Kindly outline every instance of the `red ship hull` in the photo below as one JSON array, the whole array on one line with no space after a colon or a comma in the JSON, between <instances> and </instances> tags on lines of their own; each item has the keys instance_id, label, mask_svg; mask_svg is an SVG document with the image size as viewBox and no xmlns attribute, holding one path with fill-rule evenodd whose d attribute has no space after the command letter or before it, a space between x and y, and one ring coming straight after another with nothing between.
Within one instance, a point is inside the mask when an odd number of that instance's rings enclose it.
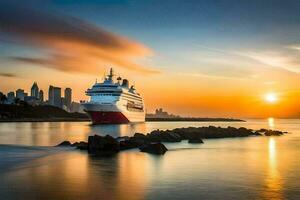
<instances>
[{"instance_id":1,"label":"red ship hull","mask_svg":"<svg viewBox=\"0 0 300 200\"><path fill-rule=\"evenodd\" d=\"M94 125L95 124L118 124L127 123L130 121L120 112L108 112L92 111L88 111L88 113Z\"/></svg>"}]
</instances>

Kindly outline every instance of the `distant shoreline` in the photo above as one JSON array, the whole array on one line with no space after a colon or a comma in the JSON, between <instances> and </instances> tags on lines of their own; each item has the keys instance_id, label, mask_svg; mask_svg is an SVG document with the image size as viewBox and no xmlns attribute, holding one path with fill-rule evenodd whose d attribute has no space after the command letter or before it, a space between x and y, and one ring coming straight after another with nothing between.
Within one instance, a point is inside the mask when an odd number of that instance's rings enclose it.
<instances>
[{"instance_id":1,"label":"distant shoreline","mask_svg":"<svg viewBox=\"0 0 300 200\"><path fill-rule=\"evenodd\" d=\"M40 118L41 119L30 118L27 118L23 119L0 119L0 123L11 122L80 122L91 121L87 118L50 118L52 119L48 118L46 119Z\"/></svg>"},{"instance_id":2,"label":"distant shoreline","mask_svg":"<svg viewBox=\"0 0 300 200\"><path fill-rule=\"evenodd\" d=\"M0 104L0 122L80 122L91 121L87 114L83 113L69 113L62 109L57 107L46 105L39 106L21 105L12 105ZM174 121L203 122L244 122L244 120L231 118L224 118L192 117L146 117L146 122L170 122Z\"/></svg>"},{"instance_id":3,"label":"distant shoreline","mask_svg":"<svg viewBox=\"0 0 300 200\"><path fill-rule=\"evenodd\" d=\"M245 122L245 120L238 119L222 118L146 118L145 122ZM91 120L88 118L24 118L22 119L0 119L0 123L9 122L87 122Z\"/></svg>"},{"instance_id":4,"label":"distant shoreline","mask_svg":"<svg viewBox=\"0 0 300 200\"><path fill-rule=\"evenodd\" d=\"M200 122L246 122L245 120L230 118L197 118L191 117L193 118L185 117L180 117L178 118L146 118L146 121L164 121L168 122L175 121L179 121Z\"/></svg>"}]
</instances>

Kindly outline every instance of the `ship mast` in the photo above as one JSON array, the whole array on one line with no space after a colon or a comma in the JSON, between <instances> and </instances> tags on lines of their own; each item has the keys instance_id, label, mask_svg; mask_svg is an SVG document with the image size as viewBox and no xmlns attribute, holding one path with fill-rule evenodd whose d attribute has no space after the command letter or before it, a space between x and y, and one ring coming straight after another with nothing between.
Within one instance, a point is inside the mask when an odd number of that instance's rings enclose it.
<instances>
[{"instance_id":1,"label":"ship mast","mask_svg":"<svg viewBox=\"0 0 300 200\"><path fill-rule=\"evenodd\" d=\"M108 76L109 80L112 80L114 75L113 70L113 68L110 68L110 74Z\"/></svg>"}]
</instances>

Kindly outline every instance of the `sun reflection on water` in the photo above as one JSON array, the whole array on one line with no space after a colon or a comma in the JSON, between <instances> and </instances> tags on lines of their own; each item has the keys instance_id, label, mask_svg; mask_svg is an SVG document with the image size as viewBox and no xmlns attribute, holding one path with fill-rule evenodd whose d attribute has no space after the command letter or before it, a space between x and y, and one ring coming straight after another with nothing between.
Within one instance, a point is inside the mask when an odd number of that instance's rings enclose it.
<instances>
[{"instance_id":1,"label":"sun reflection on water","mask_svg":"<svg viewBox=\"0 0 300 200\"><path fill-rule=\"evenodd\" d=\"M276 141L275 139L271 137L268 142L268 164L267 173L265 181L265 185L266 187L264 193L265 200L266 199L278 199L276 200L284 199L282 192L282 181L281 176L278 170L277 161L277 156Z\"/></svg>"},{"instance_id":2,"label":"sun reflection on water","mask_svg":"<svg viewBox=\"0 0 300 200\"><path fill-rule=\"evenodd\" d=\"M270 117L269 119L268 117L268 123L269 129L274 129L275 125L275 123L274 118Z\"/></svg>"}]
</instances>

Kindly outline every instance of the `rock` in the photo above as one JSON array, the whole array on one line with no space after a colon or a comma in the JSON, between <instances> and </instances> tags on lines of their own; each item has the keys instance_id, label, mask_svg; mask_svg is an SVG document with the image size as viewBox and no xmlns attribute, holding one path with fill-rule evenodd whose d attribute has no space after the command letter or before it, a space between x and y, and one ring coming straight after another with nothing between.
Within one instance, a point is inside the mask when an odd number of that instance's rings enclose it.
<instances>
[{"instance_id":1,"label":"rock","mask_svg":"<svg viewBox=\"0 0 300 200\"><path fill-rule=\"evenodd\" d=\"M55 146L58 146L56 147L61 146L71 146L71 143L68 141L64 141L59 144Z\"/></svg>"},{"instance_id":2,"label":"rock","mask_svg":"<svg viewBox=\"0 0 300 200\"><path fill-rule=\"evenodd\" d=\"M181 142L182 139L180 135L175 132L172 132L168 134L173 138L174 143L175 142Z\"/></svg>"},{"instance_id":3,"label":"rock","mask_svg":"<svg viewBox=\"0 0 300 200\"><path fill-rule=\"evenodd\" d=\"M175 132L170 130L163 131L157 130L155 130L146 135L146 136L150 142L180 142L182 140L180 135Z\"/></svg>"},{"instance_id":4,"label":"rock","mask_svg":"<svg viewBox=\"0 0 300 200\"><path fill-rule=\"evenodd\" d=\"M92 136L89 136L88 141L88 153L91 154L103 156L109 156L117 153L120 149L120 145L118 141L112 137L108 135L104 136L105 137L101 136L96 135Z\"/></svg>"},{"instance_id":5,"label":"rock","mask_svg":"<svg viewBox=\"0 0 300 200\"><path fill-rule=\"evenodd\" d=\"M131 139L131 138L127 140L120 141L120 150L125 150L135 148L137 148L145 144L143 141L135 141L135 139Z\"/></svg>"},{"instance_id":6,"label":"rock","mask_svg":"<svg viewBox=\"0 0 300 200\"><path fill-rule=\"evenodd\" d=\"M175 130L182 138L183 139L192 139L196 137L205 138L219 138L238 137L244 137L252 135L256 135L258 134L254 134L253 130L244 128L240 128L238 129L230 126L226 128L210 126L208 127L197 127L199 128L192 127L180 129L175 129Z\"/></svg>"},{"instance_id":7,"label":"rock","mask_svg":"<svg viewBox=\"0 0 300 200\"><path fill-rule=\"evenodd\" d=\"M71 145L72 146L76 147L77 149L84 150L88 150L88 143L83 141L79 141L81 142L76 142Z\"/></svg>"},{"instance_id":8,"label":"rock","mask_svg":"<svg viewBox=\"0 0 300 200\"><path fill-rule=\"evenodd\" d=\"M162 142L181 142L181 138L179 134L176 133L169 130L163 132L159 135Z\"/></svg>"},{"instance_id":9,"label":"rock","mask_svg":"<svg viewBox=\"0 0 300 200\"><path fill-rule=\"evenodd\" d=\"M242 127L238 129L238 135L237 133L238 137L246 137L252 135L253 135L253 130Z\"/></svg>"},{"instance_id":10,"label":"rock","mask_svg":"<svg viewBox=\"0 0 300 200\"><path fill-rule=\"evenodd\" d=\"M262 128L259 130L258 131L258 132L262 132L263 133L269 130Z\"/></svg>"},{"instance_id":11,"label":"rock","mask_svg":"<svg viewBox=\"0 0 300 200\"><path fill-rule=\"evenodd\" d=\"M285 132L280 131L276 130L261 129L257 131L254 133L264 134L266 136L280 136L284 134Z\"/></svg>"},{"instance_id":12,"label":"rock","mask_svg":"<svg viewBox=\"0 0 300 200\"><path fill-rule=\"evenodd\" d=\"M267 130L264 132L265 136L280 136L284 134L282 131L272 130Z\"/></svg>"},{"instance_id":13,"label":"rock","mask_svg":"<svg viewBox=\"0 0 300 200\"><path fill-rule=\"evenodd\" d=\"M147 139L146 135L145 135L141 133L135 133L133 137L136 138L143 139Z\"/></svg>"},{"instance_id":14,"label":"rock","mask_svg":"<svg viewBox=\"0 0 300 200\"><path fill-rule=\"evenodd\" d=\"M255 131L254 134L256 136L262 136L262 135L259 131Z\"/></svg>"},{"instance_id":15,"label":"rock","mask_svg":"<svg viewBox=\"0 0 300 200\"><path fill-rule=\"evenodd\" d=\"M202 139L198 138L193 138L195 139L189 139L188 142L189 143L195 144L200 143L204 143Z\"/></svg>"},{"instance_id":16,"label":"rock","mask_svg":"<svg viewBox=\"0 0 300 200\"><path fill-rule=\"evenodd\" d=\"M134 148L138 148L145 145L149 144L151 140L145 135L140 133L135 133L133 137L129 137L129 138L122 141L120 141L120 150L125 150Z\"/></svg>"},{"instance_id":17,"label":"rock","mask_svg":"<svg viewBox=\"0 0 300 200\"><path fill-rule=\"evenodd\" d=\"M129 143L131 143L135 144L136 147L139 147L150 143L150 139L145 135L140 133L135 133L133 137L129 138Z\"/></svg>"},{"instance_id":18,"label":"rock","mask_svg":"<svg viewBox=\"0 0 300 200\"><path fill-rule=\"evenodd\" d=\"M131 138L128 136L122 136L115 138L119 141L127 140Z\"/></svg>"},{"instance_id":19,"label":"rock","mask_svg":"<svg viewBox=\"0 0 300 200\"><path fill-rule=\"evenodd\" d=\"M142 152L146 152L152 154L162 155L165 154L166 150L167 151L169 150L161 143L151 143L146 145L145 145L139 148L141 151Z\"/></svg>"},{"instance_id":20,"label":"rock","mask_svg":"<svg viewBox=\"0 0 300 200\"><path fill-rule=\"evenodd\" d=\"M155 130L151 132L146 135L146 136L150 141L151 142L161 142L162 140L161 135L161 131L159 130Z\"/></svg>"}]
</instances>

